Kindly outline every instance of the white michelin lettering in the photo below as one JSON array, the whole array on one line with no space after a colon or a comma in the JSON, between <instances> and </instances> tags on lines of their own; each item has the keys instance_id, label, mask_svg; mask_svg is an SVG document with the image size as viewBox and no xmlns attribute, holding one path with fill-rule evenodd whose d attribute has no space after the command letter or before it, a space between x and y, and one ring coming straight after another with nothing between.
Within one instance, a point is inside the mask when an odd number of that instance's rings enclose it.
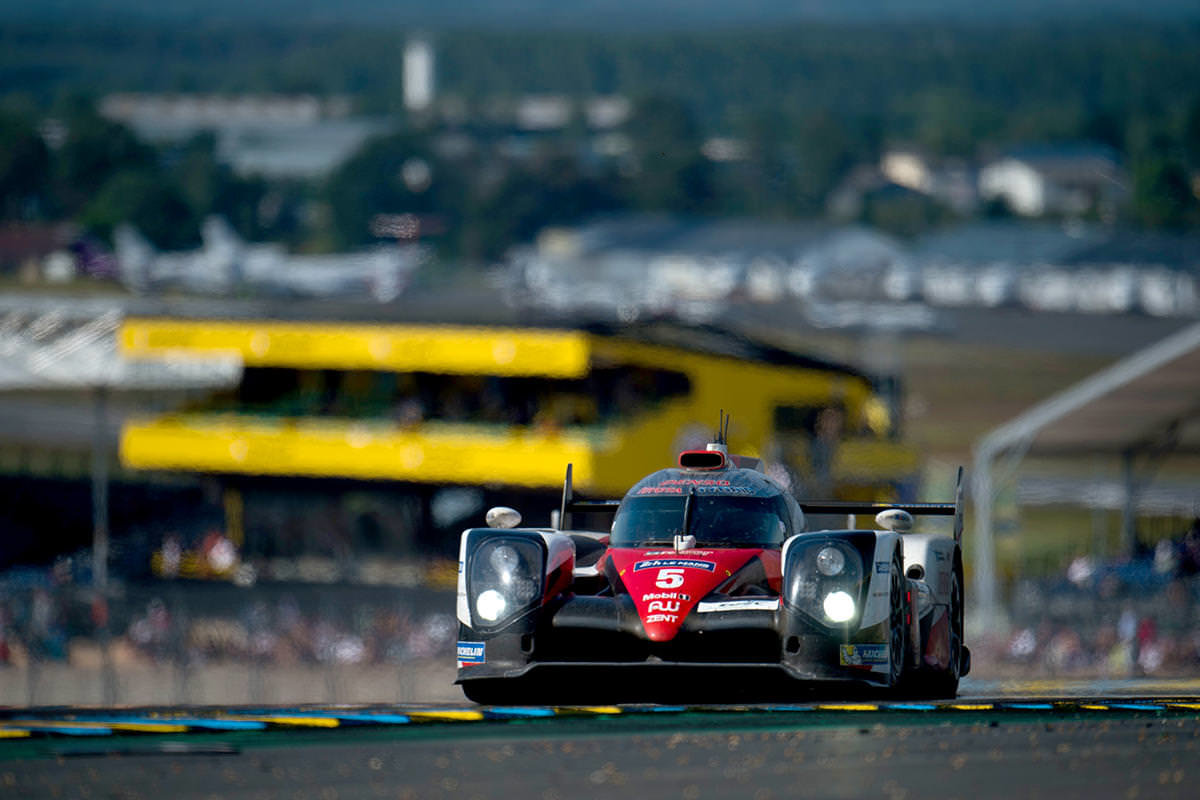
<instances>
[{"instance_id":1,"label":"white michelin lettering","mask_svg":"<svg viewBox=\"0 0 1200 800\"><path fill-rule=\"evenodd\" d=\"M457 656L458 666L461 667L472 664L481 664L486 663L485 643L479 642L459 641L457 644Z\"/></svg>"}]
</instances>

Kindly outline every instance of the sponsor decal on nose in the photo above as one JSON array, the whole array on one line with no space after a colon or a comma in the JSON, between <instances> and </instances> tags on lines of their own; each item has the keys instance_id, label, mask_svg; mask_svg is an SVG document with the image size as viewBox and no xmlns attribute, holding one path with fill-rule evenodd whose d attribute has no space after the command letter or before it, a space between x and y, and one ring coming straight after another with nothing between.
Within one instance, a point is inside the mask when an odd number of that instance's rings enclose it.
<instances>
[{"instance_id":1,"label":"sponsor decal on nose","mask_svg":"<svg viewBox=\"0 0 1200 800\"><path fill-rule=\"evenodd\" d=\"M839 646L839 661L842 666L863 666L884 665L888 663L887 644L848 644Z\"/></svg>"},{"instance_id":2,"label":"sponsor decal on nose","mask_svg":"<svg viewBox=\"0 0 1200 800\"><path fill-rule=\"evenodd\" d=\"M457 644L457 659L459 667L475 664L482 664L486 663L485 647L485 642L479 642L459 641Z\"/></svg>"},{"instance_id":3,"label":"sponsor decal on nose","mask_svg":"<svg viewBox=\"0 0 1200 800\"><path fill-rule=\"evenodd\" d=\"M655 559L636 562L634 566L635 573L647 569L670 568L699 569L714 573L716 566L715 562L693 559Z\"/></svg>"}]
</instances>

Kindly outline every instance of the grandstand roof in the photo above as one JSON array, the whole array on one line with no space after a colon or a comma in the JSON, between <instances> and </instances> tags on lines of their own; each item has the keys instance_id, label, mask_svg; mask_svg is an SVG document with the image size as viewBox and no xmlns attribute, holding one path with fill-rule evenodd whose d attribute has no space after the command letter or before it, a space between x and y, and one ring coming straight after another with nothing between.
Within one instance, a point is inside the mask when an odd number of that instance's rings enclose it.
<instances>
[{"instance_id":1,"label":"grandstand roof","mask_svg":"<svg viewBox=\"0 0 1200 800\"><path fill-rule=\"evenodd\" d=\"M1034 407L988 434L977 446L981 454L996 453L1027 443L1030 452L1042 455L1080 455L1127 452L1168 444L1173 451L1200 452L1200 324L1196 324L1128 357Z\"/></svg>"},{"instance_id":2,"label":"grandstand roof","mask_svg":"<svg viewBox=\"0 0 1200 800\"><path fill-rule=\"evenodd\" d=\"M586 330L599 335L618 336L647 343L680 348L696 352L782 366L812 369L840 373L847 376L868 379L866 375L844 364L778 347L723 327L707 324L687 325L672 321L657 321L620 326L600 324L586 326Z\"/></svg>"},{"instance_id":3,"label":"grandstand roof","mask_svg":"<svg viewBox=\"0 0 1200 800\"><path fill-rule=\"evenodd\" d=\"M713 326L684 325L670 320L623 325L581 324L572 326L351 323L336 321L306 321L152 318L126 318L118 337L123 353L134 357L161 356L173 353L236 353L245 365L292 368L367 369L442 373L576 378L586 375L596 354L612 354L612 346L624 343L645 344L687 352L793 368L820 370L868 381L866 376L844 365L786 350Z\"/></svg>"},{"instance_id":4,"label":"grandstand roof","mask_svg":"<svg viewBox=\"0 0 1200 800\"><path fill-rule=\"evenodd\" d=\"M1121 455L1125 463L1125 536L1131 544L1139 489L1144 489L1135 478L1134 457L1141 454L1200 453L1200 322L1129 356L1047 400L987 434L976 446L972 480L975 520L974 592L979 616L987 626L997 620L999 596L992 517L994 490L992 472L994 463L1007 454L1017 461L1026 453L1047 456L1070 456Z\"/></svg>"}]
</instances>

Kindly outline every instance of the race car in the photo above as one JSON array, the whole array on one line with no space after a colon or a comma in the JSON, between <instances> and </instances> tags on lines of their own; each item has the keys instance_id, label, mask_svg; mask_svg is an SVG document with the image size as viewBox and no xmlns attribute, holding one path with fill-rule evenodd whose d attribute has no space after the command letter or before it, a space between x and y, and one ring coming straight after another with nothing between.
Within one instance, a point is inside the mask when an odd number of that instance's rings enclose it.
<instances>
[{"instance_id":1,"label":"race car","mask_svg":"<svg viewBox=\"0 0 1200 800\"><path fill-rule=\"evenodd\" d=\"M470 700L492 705L551 700L582 702L785 699L817 686L875 687L906 695L955 697L960 677L969 670L970 653L963 643L962 470L954 503L799 502L752 459L730 455L722 435L704 449L681 452L676 467L659 470L636 483L619 502L575 500L569 464L555 527L521 529L518 511L500 506L487 512L488 527L467 529L461 536L457 598L457 682ZM953 535L912 532L914 515L953 515ZM575 514L615 514L609 531L571 530ZM850 521L846 529L808 531L805 516L842 515ZM851 519L873 513L877 529L857 528Z\"/></svg>"}]
</instances>

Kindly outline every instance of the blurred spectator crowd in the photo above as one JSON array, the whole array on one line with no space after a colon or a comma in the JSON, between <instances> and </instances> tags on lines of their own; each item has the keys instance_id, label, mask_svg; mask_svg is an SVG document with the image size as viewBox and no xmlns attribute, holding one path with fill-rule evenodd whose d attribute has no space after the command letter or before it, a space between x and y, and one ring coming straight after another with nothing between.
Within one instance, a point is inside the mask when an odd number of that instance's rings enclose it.
<instances>
[{"instance_id":1,"label":"blurred spectator crowd","mask_svg":"<svg viewBox=\"0 0 1200 800\"><path fill-rule=\"evenodd\" d=\"M1122 562L1103 562L1092 556L1079 556L1070 563L1062 574L1050 578L1021 580L1014 586L1011 605L1012 628L1006 642L995 643L998 657L1007 665L1018 665L1036 674L1121 677L1186 675L1200 671L1200 526L1198 518L1180 538L1160 540L1154 547Z\"/></svg>"},{"instance_id":2,"label":"blurred spectator crowd","mask_svg":"<svg viewBox=\"0 0 1200 800\"><path fill-rule=\"evenodd\" d=\"M107 640L115 660L197 667L212 662L249 662L265 665L403 664L423 660L450 659L456 630L451 597L444 590L413 602L418 593L394 590L364 593L361 588L326 587L252 592L229 585L173 585L158 593L147 586L104 603L89 588L25 580L23 587L10 581L0 597L0 666L23 666L45 661L77 662L82 654Z\"/></svg>"},{"instance_id":3,"label":"blurred spectator crowd","mask_svg":"<svg viewBox=\"0 0 1200 800\"><path fill-rule=\"evenodd\" d=\"M332 417L342 419L392 420L404 427L414 427L426 422L470 423L555 429L575 425L592 425L626 417L662 401L688 393L688 379L682 372L625 365L618 367L596 367L584 378L567 380L552 378L324 370L290 370L248 367L239 386L216 397L215 410L289 417Z\"/></svg>"}]
</instances>

